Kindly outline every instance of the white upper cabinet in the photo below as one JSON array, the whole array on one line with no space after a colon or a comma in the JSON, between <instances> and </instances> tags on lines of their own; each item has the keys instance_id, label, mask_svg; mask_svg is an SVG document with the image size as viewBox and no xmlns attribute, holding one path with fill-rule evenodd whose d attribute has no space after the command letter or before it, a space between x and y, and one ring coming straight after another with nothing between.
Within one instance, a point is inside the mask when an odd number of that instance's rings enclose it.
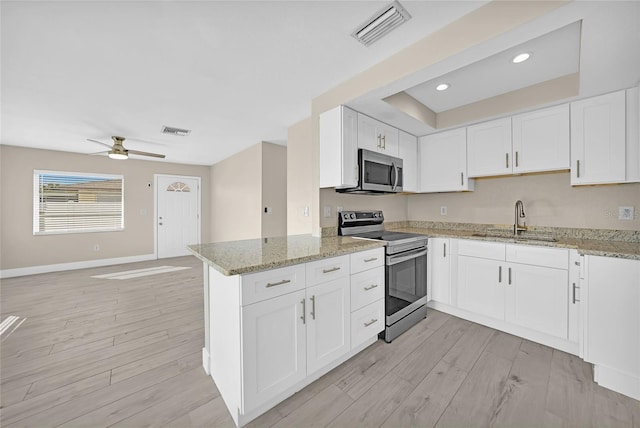
<instances>
[{"instance_id":1,"label":"white upper cabinet","mask_svg":"<svg viewBox=\"0 0 640 428\"><path fill-rule=\"evenodd\" d=\"M513 141L512 157L514 173L525 173L539 171L565 170L570 168L569 108L568 104L548 108L512 117Z\"/></svg>"},{"instance_id":2,"label":"white upper cabinet","mask_svg":"<svg viewBox=\"0 0 640 428\"><path fill-rule=\"evenodd\" d=\"M477 177L503 175L509 175L513 173L512 165L513 163L512 156L511 129L511 118L509 117L478 124L467 128L467 141L468 169L469 177Z\"/></svg>"},{"instance_id":3,"label":"white upper cabinet","mask_svg":"<svg viewBox=\"0 0 640 428\"><path fill-rule=\"evenodd\" d=\"M360 113L358 113L357 147L360 148L378 152L393 156L398 157L398 148L399 138L398 129Z\"/></svg>"},{"instance_id":4,"label":"white upper cabinet","mask_svg":"<svg viewBox=\"0 0 640 428\"><path fill-rule=\"evenodd\" d=\"M474 190L474 182L467 177L467 152L466 129L463 128L425 136L419 139L420 185L420 192L441 192Z\"/></svg>"},{"instance_id":5,"label":"white upper cabinet","mask_svg":"<svg viewBox=\"0 0 640 428\"><path fill-rule=\"evenodd\" d=\"M319 119L320 141L320 188L330 187L343 188L356 187L358 180L357 150L358 146L358 113L344 106L339 106L321 114Z\"/></svg>"},{"instance_id":6,"label":"white upper cabinet","mask_svg":"<svg viewBox=\"0 0 640 428\"><path fill-rule=\"evenodd\" d=\"M626 100L625 91L616 92L571 103L571 185L625 182L626 178L626 162L625 155L626 147L625 128Z\"/></svg>"},{"instance_id":7,"label":"white upper cabinet","mask_svg":"<svg viewBox=\"0 0 640 428\"><path fill-rule=\"evenodd\" d=\"M418 168L417 145L417 137L414 136L403 131L399 131L399 156L403 161L403 192L418 192Z\"/></svg>"}]
</instances>

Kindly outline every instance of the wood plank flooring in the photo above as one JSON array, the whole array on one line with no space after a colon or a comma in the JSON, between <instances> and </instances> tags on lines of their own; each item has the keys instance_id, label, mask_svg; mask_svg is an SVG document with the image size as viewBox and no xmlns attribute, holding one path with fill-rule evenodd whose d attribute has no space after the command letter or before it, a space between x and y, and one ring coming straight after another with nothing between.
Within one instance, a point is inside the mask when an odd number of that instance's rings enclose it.
<instances>
[{"instance_id":1,"label":"wood plank flooring","mask_svg":"<svg viewBox=\"0 0 640 428\"><path fill-rule=\"evenodd\" d=\"M194 256L147 262L30 276L1 280L0 301L2 320L12 314L26 320L12 334L3 334L0 346L0 425L4 427L139 427L146 426L189 427L233 427L233 422L214 384L200 366L203 342L202 265ZM433 310L424 320L390 344L379 341L249 424L253 427L618 427L640 428L640 403L592 383L592 367L574 356ZM191 269L121 280L90 277L166 265L191 267Z\"/></svg>"}]
</instances>

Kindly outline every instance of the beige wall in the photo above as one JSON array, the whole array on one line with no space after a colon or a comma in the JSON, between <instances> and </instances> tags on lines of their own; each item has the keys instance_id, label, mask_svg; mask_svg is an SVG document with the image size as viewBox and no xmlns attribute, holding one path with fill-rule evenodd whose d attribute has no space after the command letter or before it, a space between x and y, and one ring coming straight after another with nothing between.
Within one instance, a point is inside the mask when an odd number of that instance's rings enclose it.
<instances>
[{"instance_id":1,"label":"beige wall","mask_svg":"<svg viewBox=\"0 0 640 428\"><path fill-rule=\"evenodd\" d=\"M257 144L214 165L211 168L211 242L257 238L261 237L262 171L262 144Z\"/></svg>"},{"instance_id":2,"label":"beige wall","mask_svg":"<svg viewBox=\"0 0 640 428\"><path fill-rule=\"evenodd\" d=\"M312 169L312 132L311 119L308 118L288 128L287 150L287 235L312 233L312 219L311 215L313 180ZM306 207L309 215L304 215Z\"/></svg>"},{"instance_id":3,"label":"beige wall","mask_svg":"<svg viewBox=\"0 0 640 428\"><path fill-rule=\"evenodd\" d=\"M262 211L262 224L261 237L266 237L283 236L287 234L287 147L270 143L263 142L262 147L262 207L270 207L272 210L271 214L267 214Z\"/></svg>"},{"instance_id":4,"label":"beige wall","mask_svg":"<svg viewBox=\"0 0 640 428\"><path fill-rule=\"evenodd\" d=\"M320 203L322 214L324 214L324 206L331 206L331 217L321 217L321 227L337 227L338 222L337 215L337 207L341 207L345 210L382 210L385 218L387 222L408 220L407 203L407 198L410 196L400 194L379 196L371 195L358 195L339 193L332 188L320 189Z\"/></svg>"},{"instance_id":5,"label":"beige wall","mask_svg":"<svg viewBox=\"0 0 640 428\"><path fill-rule=\"evenodd\" d=\"M209 219L210 215L209 167L129 159L125 161L114 161L105 157L0 145L0 215L2 219L0 227L0 266L1 270L37 266L124 257L149 255L154 253L154 174L169 174L201 177L202 194L201 238L204 243L210 239ZM118 232L108 232L33 236L33 169L78 172L120 174L124 175L125 230ZM100 250L94 251L94 244L99 244Z\"/></svg>"},{"instance_id":6,"label":"beige wall","mask_svg":"<svg viewBox=\"0 0 640 428\"><path fill-rule=\"evenodd\" d=\"M569 173L560 173L478 179L474 192L412 195L408 197L408 220L482 223L506 225L513 225L515 200L521 199L524 203L527 225L536 226L640 230L640 183L597 186L585 186L571 187ZM636 219L631 221L618 220L618 206L636 206ZM440 216L440 206L447 206L448 215Z\"/></svg>"},{"instance_id":7,"label":"beige wall","mask_svg":"<svg viewBox=\"0 0 640 428\"><path fill-rule=\"evenodd\" d=\"M211 166L211 241L215 242L258 238L270 236L286 235L286 147L262 142ZM264 214L265 206L272 206L273 212L269 215Z\"/></svg>"}]
</instances>

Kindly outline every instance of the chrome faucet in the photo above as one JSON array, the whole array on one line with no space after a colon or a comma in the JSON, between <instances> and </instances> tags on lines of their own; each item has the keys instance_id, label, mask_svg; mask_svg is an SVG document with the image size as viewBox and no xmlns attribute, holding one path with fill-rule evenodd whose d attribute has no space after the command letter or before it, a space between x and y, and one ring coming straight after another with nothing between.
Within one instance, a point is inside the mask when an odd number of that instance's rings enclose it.
<instances>
[{"instance_id":1,"label":"chrome faucet","mask_svg":"<svg viewBox=\"0 0 640 428\"><path fill-rule=\"evenodd\" d=\"M514 231L514 235L518 235L519 232L526 231L526 221L520 226L520 219L525 217L524 207L522 201L518 200L515 204L515 212Z\"/></svg>"}]
</instances>

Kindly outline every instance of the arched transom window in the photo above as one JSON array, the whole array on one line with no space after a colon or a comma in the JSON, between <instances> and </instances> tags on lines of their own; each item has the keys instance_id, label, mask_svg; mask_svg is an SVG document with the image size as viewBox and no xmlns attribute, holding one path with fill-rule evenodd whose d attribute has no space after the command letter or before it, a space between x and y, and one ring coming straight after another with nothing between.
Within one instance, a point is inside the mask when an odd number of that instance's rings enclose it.
<instances>
[{"instance_id":1,"label":"arched transom window","mask_svg":"<svg viewBox=\"0 0 640 428\"><path fill-rule=\"evenodd\" d=\"M190 190L189 186L182 182L174 182L169 185L166 190L170 192L190 192Z\"/></svg>"}]
</instances>

